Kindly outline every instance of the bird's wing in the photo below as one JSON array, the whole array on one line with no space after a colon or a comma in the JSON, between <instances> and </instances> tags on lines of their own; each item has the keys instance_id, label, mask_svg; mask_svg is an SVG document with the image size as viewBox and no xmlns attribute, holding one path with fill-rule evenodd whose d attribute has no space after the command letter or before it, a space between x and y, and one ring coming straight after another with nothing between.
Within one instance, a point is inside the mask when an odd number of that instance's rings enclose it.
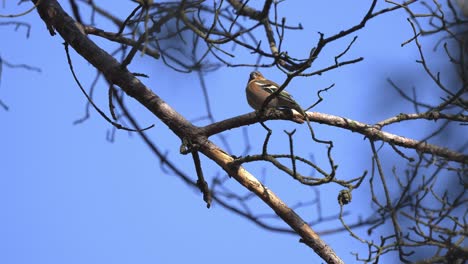
<instances>
[{"instance_id":1,"label":"bird's wing","mask_svg":"<svg viewBox=\"0 0 468 264\"><path fill-rule=\"evenodd\" d=\"M259 80L261 81L256 81L256 84L260 86L259 87L270 94L274 93L275 92L279 89L279 85L272 81L266 80ZM279 98L283 99L292 103L296 103L292 97L289 93L283 90L278 95Z\"/></svg>"}]
</instances>

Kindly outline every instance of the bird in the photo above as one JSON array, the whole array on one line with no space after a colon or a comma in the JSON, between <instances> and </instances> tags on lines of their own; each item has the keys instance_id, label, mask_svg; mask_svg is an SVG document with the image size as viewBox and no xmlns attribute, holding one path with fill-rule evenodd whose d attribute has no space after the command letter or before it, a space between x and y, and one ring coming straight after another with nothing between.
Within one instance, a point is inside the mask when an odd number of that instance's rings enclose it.
<instances>
[{"instance_id":1,"label":"bird","mask_svg":"<svg viewBox=\"0 0 468 264\"><path fill-rule=\"evenodd\" d=\"M248 103L253 109L260 111L266 98L279 89L280 86L276 83L272 81L267 79L258 71L254 71L250 73L248 83L246 89L246 95ZM282 108L293 109L297 111L305 117L305 112L299 105L292 97L289 93L283 90L273 98L270 101L266 107L271 108Z\"/></svg>"}]
</instances>

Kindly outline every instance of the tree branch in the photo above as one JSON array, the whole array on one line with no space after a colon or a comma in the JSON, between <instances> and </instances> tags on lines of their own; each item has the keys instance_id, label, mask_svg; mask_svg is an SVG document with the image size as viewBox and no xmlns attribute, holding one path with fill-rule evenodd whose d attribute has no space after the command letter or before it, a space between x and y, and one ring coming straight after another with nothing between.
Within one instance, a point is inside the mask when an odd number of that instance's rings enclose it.
<instances>
[{"instance_id":1,"label":"tree branch","mask_svg":"<svg viewBox=\"0 0 468 264\"><path fill-rule=\"evenodd\" d=\"M211 142L201 133L201 129L193 125L148 88L138 79L109 54L99 47L86 36L82 27L67 14L55 0L41 0L37 9L41 17L51 30L56 30L66 42L70 44L76 51L101 72L110 83L120 86L129 96L134 98L160 119L164 123L181 139L185 138L198 145L200 152L210 158L218 164L231 176L244 186L254 193L272 208L278 216L282 218L285 222L301 236L301 240L310 247L323 259L328 263L344 263L329 246L291 209L277 196L270 190L259 182L253 175L240 166L232 166L234 159L224 151ZM39 1L33 0L35 4Z\"/></svg>"}]
</instances>

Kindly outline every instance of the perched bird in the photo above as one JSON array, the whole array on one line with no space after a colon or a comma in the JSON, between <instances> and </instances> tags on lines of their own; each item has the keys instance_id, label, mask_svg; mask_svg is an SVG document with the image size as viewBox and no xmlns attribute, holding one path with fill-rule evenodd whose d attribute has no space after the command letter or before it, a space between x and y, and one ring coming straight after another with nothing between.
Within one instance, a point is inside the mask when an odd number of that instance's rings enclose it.
<instances>
[{"instance_id":1,"label":"perched bird","mask_svg":"<svg viewBox=\"0 0 468 264\"><path fill-rule=\"evenodd\" d=\"M247 100L250 106L256 110L260 110L266 98L273 93L278 90L280 86L274 82L266 79L259 71L252 71L246 89ZM282 91L268 103L267 107L272 108L284 108L293 109L297 111L304 116L305 116L304 110L297 104L289 93L285 91Z\"/></svg>"}]
</instances>

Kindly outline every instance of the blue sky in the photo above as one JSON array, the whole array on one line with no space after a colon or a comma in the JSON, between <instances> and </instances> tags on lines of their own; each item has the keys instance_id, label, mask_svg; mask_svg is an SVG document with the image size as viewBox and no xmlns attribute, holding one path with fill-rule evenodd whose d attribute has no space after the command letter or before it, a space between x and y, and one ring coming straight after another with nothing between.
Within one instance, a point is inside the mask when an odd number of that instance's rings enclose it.
<instances>
[{"instance_id":1,"label":"blue sky","mask_svg":"<svg viewBox=\"0 0 468 264\"><path fill-rule=\"evenodd\" d=\"M211 263L268 262L300 262L319 263L320 259L308 248L298 242L298 237L266 231L215 204L208 211L199 192L190 188L178 178L161 170L159 163L138 136L117 130L114 142L106 141L106 134L112 128L92 109L91 118L78 126L72 123L84 115L86 99L74 82L68 67L60 36L51 37L37 14L33 12L22 17L0 21L23 21L32 24L31 35L28 40L23 28L16 30L11 26L1 26L3 39L0 43L0 57L11 63L23 63L40 68L41 73L4 67L1 78L0 99L9 106L9 111L0 110L1 131L0 144L0 263L180 263L190 261ZM326 93L325 101L314 110L372 123L404 111L413 112L412 106L401 102L381 107L397 95L386 82L386 77L393 77L409 87L418 84L423 72L414 62L417 57L414 45L400 47L412 34L404 12L400 11L371 20L364 29L328 48L317 62L317 68L332 63L333 57L341 52L355 35L359 37L346 59L364 56L364 62L340 68L317 77L295 79L288 88L300 104L308 105L314 101L316 91L334 83L336 87ZM295 1L285 1L282 13L291 24L302 23L306 31L289 33L285 46L293 53L302 54L309 49L317 38L317 30L326 34L336 33L352 23L357 23L365 12L369 1L338 1L338 5L315 3L308 8L294 9ZM204 104L196 75L183 75L170 70L163 63L138 56L129 69L151 75L143 82L188 119L194 119L204 114ZM215 120L220 120L252 111L245 100L244 88L251 68L224 68L206 75ZM340 167L340 176L347 179L356 177L371 166L369 146L360 135L316 124L317 133L324 138L331 137L335 142L335 158ZM339 210L336 201L339 187L303 187L272 168L267 168L266 184L289 204L314 198L318 189L321 193L326 215L333 215ZM191 157L178 155L180 141L161 122L129 98L132 112L142 125L156 124L147 134L192 178L196 178ZM283 121L273 121L268 123L274 130L272 150L287 152L286 136L282 131L296 128L298 137L306 138L306 143L297 142L299 152L312 154L318 162L325 160L324 147L309 143L306 127ZM345 234L323 237L345 261L352 262L355 258L348 253L365 248ZM76 71L85 87L93 81L95 70L72 51ZM369 198L368 189L364 187L352 195L357 206L350 219L366 213ZM253 147L250 154L259 153L265 133L259 124L247 127ZM244 151L242 129L225 132L236 156ZM107 109L107 87L102 81L95 98L102 109ZM209 160L202 158L202 165L209 180L221 171ZM276 69L264 69L264 74L280 84L286 77ZM131 3L114 4L112 12L124 18ZM265 163L245 165L255 175L261 175ZM399 127L392 129L408 136L421 135L420 131ZM13 13L26 7L8 3L1 13ZM313 220L315 210L299 211L304 218ZM269 212L262 203L254 202L252 207L261 212ZM246 194L232 179L226 186ZM257 57L241 56L239 60L252 63ZM385 154L397 162L398 157L386 149ZM317 230L327 227L318 225Z\"/></svg>"}]
</instances>

